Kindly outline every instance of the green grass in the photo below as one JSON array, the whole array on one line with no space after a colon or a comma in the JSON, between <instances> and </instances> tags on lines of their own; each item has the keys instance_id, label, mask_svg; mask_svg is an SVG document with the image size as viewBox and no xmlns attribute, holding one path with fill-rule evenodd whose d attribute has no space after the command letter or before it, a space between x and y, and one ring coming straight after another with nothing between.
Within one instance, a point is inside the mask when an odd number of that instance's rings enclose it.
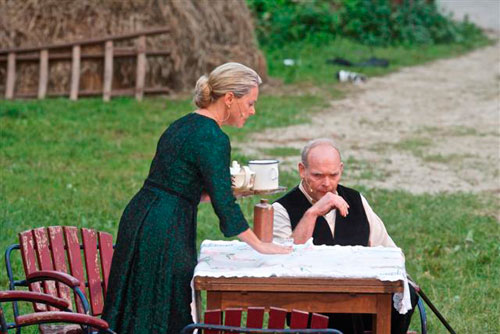
<instances>
[{"instance_id":1,"label":"green grass","mask_svg":"<svg viewBox=\"0 0 500 334\"><path fill-rule=\"evenodd\" d=\"M497 280L500 274L500 247L498 243L500 232L499 223L496 216L499 212L498 201L491 200L486 196L463 193L431 195L412 195L407 193L372 190L363 193L384 222L395 243L405 251L407 272L412 276L457 332L486 333L498 333L500 329L498 318L494 315L500 313L500 304L495 296L500 292ZM446 333L445 329L427 307L430 322L429 333ZM413 317L412 328L418 328L416 317Z\"/></svg>"},{"instance_id":2,"label":"green grass","mask_svg":"<svg viewBox=\"0 0 500 334\"><path fill-rule=\"evenodd\" d=\"M194 109L189 100L167 100L163 98L149 98L140 103L128 98L121 98L104 105L100 99L89 99L72 102L65 99L52 99L43 101L3 102L0 106L0 167L2 178L0 189L0 218L2 229L0 236L0 250L17 241L17 233L31 228L54 225L72 225L82 227L90 227L116 234L119 218L125 205L140 187L146 176L160 134L172 121ZM259 99L258 116L250 119L246 127L240 130L225 128L232 139L242 139L250 132L271 127L295 124L307 121L307 116L313 109L323 105L323 98L305 95L286 98L263 96ZM224 238L215 224L217 220L210 206L205 204L200 206L198 244L205 238L219 239ZM253 207L253 199L241 199L247 218ZM0 287L4 289L8 286L5 269L2 264L0 271ZM237 155L237 149L233 157L241 161L253 158ZM20 262L16 261L14 271L19 273L23 270Z\"/></svg>"},{"instance_id":3,"label":"green grass","mask_svg":"<svg viewBox=\"0 0 500 334\"><path fill-rule=\"evenodd\" d=\"M188 101L166 101L160 98L146 99L141 105L130 99L116 99L108 104L102 104L100 100L83 100L76 103L62 100L3 103L0 107L1 121L1 161L2 179L0 207L2 230L0 237L0 249L16 241L16 233L29 228L52 225L68 225L85 226L116 233L118 220L127 202L139 188L148 170L157 139L169 122L192 109ZM500 273L498 237L500 230L495 215L498 210L498 203L488 200L487 196L468 194L412 195L408 193L376 190L363 191L373 207L385 222L389 232L397 244L405 250L408 270L459 333L468 330L485 333L498 331L498 324L491 315L499 313L499 303L492 297L500 292L496 280ZM295 114L297 103L310 103L310 97L294 96L294 102L274 97L263 97L259 103L259 116L266 115L272 118L273 110L290 111L289 123L298 115L305 118L306 112ZM222 239L217 220L209 204L202 204L199 211L198 244L204 239ZM261 129L280 124L285 117L272 120L264 117L255 117L253 127ZM252 221L252 209L258 198L245 198L239 200L247 218ZM295 186L299 176L295 173L281 173L281 183L289 187ZM436 318L430 315L430 331L436 333L444 332ZM2 265L0 273L0 287L7 288L6 271ZM357 164L359 170L370 167L359 161L350 161L348 165ZM17 263L15 270L20 273L21 265Z\"/></svg>"},{"instance_id":4,"label":"green grass","mask_svg":"<svg viewBox=\"0 0 500 334\"><path fill-rule=\"evenodd\" d=\"M424 153L425 149L430 147L432 144L432 140L428 138L422 138L414 137L416 138L411 137L413 138L408 138L401 141L393 145L394 148L398 150L411 152L413 155L418 156L422 156Z\"/></svg>"},{"instance_id":5,"label":"green grass","mask_svg":"<svg viewBox=\"0 0 500 334\"><path fill-rule=\"evenodd\" d=\"M388 177L388 172L375 168L373 164L368 161L357 159L353 157L349 157L344 160L344 164L343 179L347 179L355 181L383 179Z\"/></svg>"},{"instance_id":6,"label":"green grass","mask_svg":"<svg viewBox=\"0 0 500 334\"><path fill-rule=\"evenodd\" d=\"M416 137L412 137L403 140L393 145L383 147L386 150L392 148L402 151L406 151L428 163L435 163L448 164L453 162L460 163L466 158L472 156L469 154L450 154L446 155L440 154L429 154L428 149L433 146L433 141L429 138ZM458 130L460 132L455 132L455 129L451 129L452 133L457 133L456 136L469 136L473 133L470 129L466 129L465 132ZM478 135L477 131L475 135Z\"/></svg>"},{"instance_id":7,"label":"green grass","mask_svg":"<svg viewBox=\"0 0 500 334\"><path fill-rule=\"evenodd\" d=\"M233 139L240 141L245 140L250 133L256 132L268 128L273 128L282 127L310 122L310 118L311 114L320 110L328 106L328 99L324 95L306 94L299 94L301 95L283 96L261 95L258 100L257 107L257 114L249 119L243 128L240 129L228 127L225 128L226 133Z\"/></svg>"},{"instance_id":8,"label":"green grass","mask_svg":"<svg viewBox=\"0 0 500 334\"><path fill-rule=\"evenodd\" d=\"M437 154L427 154L422 157L423 161L428 162L442 163L446 163L448 164L453 162L460 163L464 160L464 158L470 157L473 155L461 154L451 154L447 155Z\"/></svg>"},{"instance_id":9,"label":"green grass","mask_svg":"<svg viewBox=\"0 0 500 334\"><path fill-rule=\"evenodd\" d=\"M268 63L270 76L281 77L285 83L297 83L301 85L311 83L317 86L322 86L331 91L331 85L337 83L336 73L342 69L362 73L368 77L386 74L406 66L410 66L427 62L437 59L455 56L477 47L492 43L485 38L481 38L468 44L439 45L412 47L395 46L389 47L377 47L371 48L344 38L339 39L319 45L303 42L290 44L280 49L266 49L266 58ZM388 60L390 65L386 68L380 67L350 67L327 64L326 60L338 57L343 58L355 63L365 61L371 57L383 58ZM291 59L295 60L295 66L284 66L283 59Z\"/></svg>"},{"instance_id":10,"label":"green grass","mask_svg":"<svg viewBox=\"0 0 500 334\"><path fill-rule=\"evenodd\" d=\"M54 225L70 225L91 227L116 234L118 221L125 205L140 187L146 175L160 134L173 120L193 110L189 99L146 98L141 104L130 98L117 98L106 104L99 99L88 99L72 102L65 99L38 101L0 102L0 168L2 181L0 185L0 250L17 241L17 232L36 227ZM409 271L458 332L496 333L500 326L493 315L500 313L498 298L499 257L500 249L498 244L499 224L496 218L499 211L498 203L488 194L445 194L416 196L409 193L362 189L375 210L385 222L391 236L405 252ZM271 75L287 79L289 69L282 66L282 58L302 59L291 81L296 83L283 89L286 94L263 95L259 98L257 113L243 129L225 128L233 142L233 157L244 163L252 158L241 154L241 148L249 134L265 129L309 122L311 114L326 106L331 96L339 96L334 74L338 68L323 63L328 57L341 56L355 61L368 58L372 53L366 48L343 40L320 48L292 46L286 50L269 52L268 57ZM387 69L367 69L369 75L380 75L404 66L424 62L438 57L451 56L465 50L460 45L422 49L387 48L375 50L375 56L388 58L392 65ZM202 204L199 211L198 228L198 244L204 239L222 239L217 220L209 204ZM364 161L351 161L357 176L354 180L379 177ZM252 209L258 198L239 199L247 219L252 220ZM298 180L297 172L281 173L280 183L291 188ZM431 333L446 333L433 315L429 313ZM298 150L276 147L269 155L298 155ZM399 149L418 150L425 148L425 143L407 141ZM6 270L2 264L0 271L0 288L7 289ZM321 87L314 93L304 93L304 87ZM15 271L21 273L21 265L17 261ZM464 135L472 133L470 129L463 129Z\"/></svg>"},{"instance_id":11,"label":"green grass","mask_svg":"<svg viewBox=\"0 0 500 334\"><path fill-rule=\"evenodd\" d=\"M498 136L498 132L485 132L475 128L464 126L458 126L442 128L426 126L421 128L416 131L419 135L428 136L451 136L462 137L471 136L482 137L490 135Z\"/></svg>"},{"instance_id":12,"label":"green grass","mask_svg":"<svg viewBox=\"0 0 500 334\"><path fill-rule=\"evenodd\" d=\"M299 156L301 152L301 150L296 148L288 147L274 147L272 148L264 149L263 152L267 157L282 157L295 156Z\"/></svg>"},{"instance_id":13,"label":"green grass","mask_svg":"<svg viewBox=\"0 0 500 334\"><path fill-rule=\"evenodd\" d=\"M2 219L6 226L18 230L22 226L43 226L55 221L64 224L91 224L113 230L119 212L142 183L147 173L159 136L171 121L193 110L188 100L170 101L161 98L147 99L142 103L123 98L104 105L99 99L82 100L75 103L63 99L25 102L4 102L0 107L2 122L0 129L2 159L0 163L3 179L1 191L2 197L1 205ZM240 130L227 128L227 132L235 139L242 138L252 130L306 121L306 107L322 102L319 98L308 96L295 96L285 99L265 95L259 101L258 116L250 119L246 128ZM11 239L12 235L2 234L1 241L5 238Z\"/></svg>"}]
</instances>

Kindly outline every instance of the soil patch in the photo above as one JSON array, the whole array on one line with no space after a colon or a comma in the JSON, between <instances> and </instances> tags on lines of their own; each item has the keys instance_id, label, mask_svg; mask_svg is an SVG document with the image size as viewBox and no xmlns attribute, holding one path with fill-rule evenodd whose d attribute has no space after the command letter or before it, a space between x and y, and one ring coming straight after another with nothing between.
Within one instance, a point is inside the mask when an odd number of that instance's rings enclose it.
<instances>
[{"instance_id":1,"label":"soil patch","mask_svg":"<svg viewBox=\"0 0 500 334\"><path fill-rule=\"evenodd\" d=\"M471 192L488 191L500 198L500 44L496 43L457 58L441 60L419 66L403 69L387 76L369 79L365 84L358 86L346 86L347 92L345 99L331 101L331 107L314 115L310 124L269 130L252 136L248 141L253 145L238 145L251 157L261 157L272 147L288 147L300 149L308 140L321 137L334 138L342 152L345 165L344 183L387 189L395 189L418 193L454 192L460 191ZM279 157L283 169L295 169L300 156Z\"/></svg>"}]
</instances>

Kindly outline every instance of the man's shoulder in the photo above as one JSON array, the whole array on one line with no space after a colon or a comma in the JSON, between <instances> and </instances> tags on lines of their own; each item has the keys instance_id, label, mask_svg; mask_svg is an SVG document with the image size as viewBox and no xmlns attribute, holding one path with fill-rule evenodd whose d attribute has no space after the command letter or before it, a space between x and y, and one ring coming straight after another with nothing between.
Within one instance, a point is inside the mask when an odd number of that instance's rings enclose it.
<instances>
[{"instance_id":1,"label":"man's shoulder","mask_svg":"<svg viewBox=\"0 0 500 334\"><path fill-rule=\"evenodd\" d=\"M346 193L356 195L360 195L360 192L352 188L350 188L340 184L338 184L337 189L337 191L339 194L343 192L344 193Z\"/></svg>"},{"instance_id":2,"label":"man's shoulder","mask_svg":"<svg viewBox=\"0 0 500 334\"><path fill-rule=\"evenodd\" d=\"M337 191L338 195L342 197L349 203L349 202L353 203L353 201L356 202L362 202L362 198L363 198L360 192L352 188L346 187L342 185L339 184L337 187Z\"/></svg>"}]
</instances>

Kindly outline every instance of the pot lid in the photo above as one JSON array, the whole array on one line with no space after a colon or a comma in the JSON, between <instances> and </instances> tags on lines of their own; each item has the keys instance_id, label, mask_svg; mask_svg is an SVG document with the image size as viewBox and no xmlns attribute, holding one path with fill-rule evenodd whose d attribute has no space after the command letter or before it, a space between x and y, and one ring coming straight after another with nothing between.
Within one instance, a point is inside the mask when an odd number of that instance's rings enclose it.
<instances>
[{"instance_id":1,"label":"pot lid","mask_svg":"<svg viewBox=\"0 0 500 334\"><path fill-rule=\"evenodd\" d=\"M249 161L249 164L263 165L268 164L275 164L280 162L278 160L274 160L270 159L268 160L253 160Z\"/></svg>"}]
</instances>

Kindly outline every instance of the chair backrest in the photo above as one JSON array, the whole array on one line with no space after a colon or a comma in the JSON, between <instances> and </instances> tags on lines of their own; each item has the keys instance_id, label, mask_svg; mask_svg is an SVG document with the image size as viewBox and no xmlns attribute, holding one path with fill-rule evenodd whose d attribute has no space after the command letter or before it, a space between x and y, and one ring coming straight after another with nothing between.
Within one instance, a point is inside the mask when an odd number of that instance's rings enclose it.
<instances>
[{"instance_id":1,"label":"chair backrest","mask_svg":"<svg viewBox=\"0 0 500 334\"><path fill-rule=\"evenodd\" d=\"M54 270L69 274L77 278L80 282L80 288L86 296L90 296L91 313L96 316L102 314L104 298L106 292L113 251L112 235L104 232L98 232L92 229L63 226L52 226L33 229L19 233L20 248L25 274L30 274L39 270ZM42 284L34 283L30 285L30 291L41 292L43 285L43 292L54 296L58 296L70 302L73 300L70 289L62 284L49 281ZM44 305L34 304L35 311L43 311L48 310ZM83 307L76 297L76 305L78 312L83 312Z\"/></svg>"},{"instance_id":2,"label":"chair backrest","mask_svg":"<svg viewBox=\"0 0 500 334\"><path fill-rule=\"evenodd\" d=\"M223 312L219 309L205 311L204 323L212 325L222 325L236 327L242 327L242 318L243 308L228 308ZM311 313L311 319L309 319L309 313L297 310L292 310L289 329L304 329L308 328L321 329L327 329L329 317L315 313ZM284 329L288 310L279 308L271 307L269 310L269 315L267 329ZM249 307L247 313L246 328L263 328L265 309L264 307ZM206 330L205 334L216 334L219 332Z\"/></svg>"}]
</instances>

